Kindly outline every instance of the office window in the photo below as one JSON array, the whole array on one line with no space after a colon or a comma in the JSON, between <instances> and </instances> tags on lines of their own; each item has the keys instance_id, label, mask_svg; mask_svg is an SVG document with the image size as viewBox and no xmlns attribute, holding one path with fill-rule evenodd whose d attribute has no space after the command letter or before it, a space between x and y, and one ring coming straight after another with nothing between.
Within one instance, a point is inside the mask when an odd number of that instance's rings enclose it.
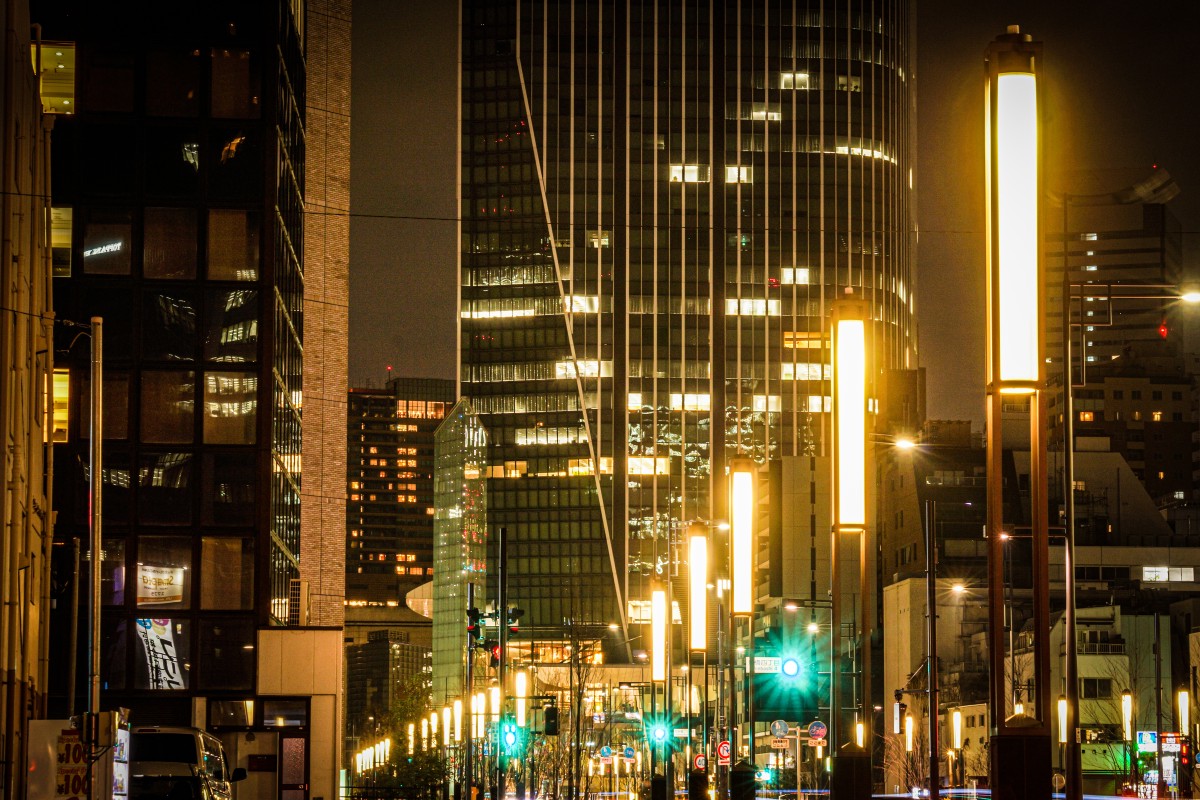
<instances>
[{"instance_id":1,"label":"office window","mask_svg":"<svg viewBox=\"0 0 1200 800\"><path fill-rule=\"evenodd\" d=\"M746 184L753 183L753 166L740 166L734 165L725 167L725 183L742 183Z\"/></svg>"},{"instance_id":2,"label":"office window","mask_svg":"<svg viewBox=\"0 0 1200 800\"><path fill-rule=\"evenodd\" d=\"M1079 411L1079 421L1084 422L1094 422L1094 412L1090 411Z\"/></svg>"},{"instance_id":3,"label":"office window","mask_svg":"<svg viewBox=\"0 0 1200 800\"><path fill-rule=\"evenodd\" d=\"M1163 417L1163 411L1151 411L1151 418L1153 422L1161 422Z\"/></svg>"},{"instance_id":4,"label":"office window","mask_svg":"<svg viewBox=\"0 0 1200 800\"><path fill-rule=\"evenodd\" d=\"M798 267L794 268L784 267L781 272L781 283L786 285L799 284L810 284L810 269L807 267Z\"/></svg>"},{"instance_id":5,"label":"office window","mask_svg":"<svg viewBox=\"0 0 1200 800\"><path fill-rule=\"evenodd\" d=\"M49 412L43 426L46 440L54 442L66 442L68 437L70 410L70 385L69 370L65 368L56 368L49 382L52 394L45 406Z\"/></svg>"},{"instance_id":6,"label":"office window","mask_svg":"<svg viewBox=\"0 0 1200 800\"><path fill-rule=\"evenodd\" d=\"M690 164L670 165L669 178L670 182L697 183L708 183L710 171L708 165Z\"/></svg>"},{"instance_id":7,"label":"office window","mask_svg":"<svg viewBox=\"0 0 1200 800\"><path fill-rule=\"evenodd\" d=\"M57 206L51 208L51 239L52 271L53 277L70 277L71 273L73 244L73 208L69 206Z\"/></svg>"},{"instance_id":8,"label":"office window","mask_svg":"<svg viewBox=\"0 0 1200 800\"><path fill-rule=\"evenodd\" d=\"M43 108L46 113L67 114L75 112L76 47L74 42L42 42L40 46L34 45L31 49L41 69L40 90Z\"/></svg>"},{"instance_id":9,"label":"office window","mask_svg":"<svg viewBox=\"0 0 1200 800\"><path fill-rule=\"evenodd\" d=\"M130 263L132 220L132 212L107 209L91 209L84 227L82 256L84 272L89 274L126 275L130 274Z\"/></svg>"},{"instance_id":10,"label":"office window","mask_svg":"<svg viewBox=\"0 0 1200 800\"><path fill-rule=\"evenodd\" d=\"M196 117L199 111L200 51L195 48L175 51L152 51L147 54L146 87L146 110L148 115L174 117Z\"/></svg>"},{"instance_id":11,"label":"office window","mask_svg":"<svg viewBox=\"0 0 1200 800\"><path fill-rule=\"evenodd\" d=\"M259 117L261 105L261 88L257 59L247 50L212 48L211 53L212 70L211 87L211 115L215 118L253 119Z\"/></svg>"},{"instance_id":12,"label":"office window","mask_svg":"<svg viewBox=\"0 0 1200 800\"><path fill-rule=\"evenodd\" d=\"M185 609L191 607L191 576L195 574L192 563L192 541L191 537L171 536L142 536L137 539L137 564L136 603L140 608Z\"/></svg>"},{"instance_id":13,"label":"office window","mask_svg":"<svg viewBox=\"0 0 1200 800\"><path fill-rule=\"evenodd\" d=\"M252 444L256 441L255 428L257 420L257 374L245 372L207 372L204 378L204 412L203 435L205 443L228 444Z\"/></svg>"},{"instance_id":14,"label":"office window","mask_svg":"<svg viewBox=\"0 0 1200 800\"><path fill-rule=\"evenodd\" d=\"M204 456L202 511L202 520L205 524L227 526L249 526L254 524L257 496L255 467L257 456L249 456L241 452L209 453Z\"/></svg>"},{"instance_id":15,"label":"office window","mask_svg":"<svg viewBox=\"0 0 1200 800\"><path fill-rule=\"evenodd\" d=\"M184 208L146 208L144 214L143 272L146 278L161 279L192 279L196 278L198 230L196 210Z\"/></svg>"},{"instance_id":16,"label":"office window","mask_svg":"<svg viewBox=\"0 0 1200 800\"><path fill-rule=\"evenodd\" d=\"M152 443L191 443L194 439L194 405L195 373L190 371L143 371L141 378L141 441Z\"/></svg>"},{"instance_id":17,"label":"office window","mask_svg":"<svg viewBox=\"0 0 1200 800\"><path fill-rule=\"evenodd\" d=\"M171 290L144 294L143 313L142 351L144 358L172 361L191 361L195 359L197 339L197 304L195 294L187 290Z\"/></svg>"},{"instance_id":18,"label":"office window","mask_svg":"<svg viewBox=\"0 0 1200 800\"><path fill-rule=\"evenodd\" d=\"M109 48L93 45L85 50L87 65L83 100L89 112L132 112L134 103L134 53L130 50L118 47Z\"/></svg>"},{"instance_id":19,"label":"office window","mask_svg":"<svg viewBox=\"0 0 1200 800\"><path fill-rule=\"evenodd\" d=\"M165 452L154 454L142 455L138 470L139 498L138 507L140 521L149 524L187 524L192 521L193 483L193 457L190 453Z\"/></svg>"},{"instance_id":20,"label":"office window","mask_svg":"<svg viewBox=\"0 0 1200 800\"><path fill-rule=\"evenodd\" d=\"M147 127L144 143L145 173L146 192L151 195L187 198L194 197L199 186L199 174L201 157L199 132L194 129L184 129Z\"/></svg>"},{"instance_id":21,"label":"office window","mask_svg":"<svg viewBox=\"0 0 1200 800\"><path fill-rule=\"evenodd\" d=\"M202 620L199 624L199 687L204 689L249 690L253 688L256 636L253 621L248 619L223 619L214 621Z\"/></svg>"},{"instance_id":22,"label":"office window","mask_svg":"<svg viewBox=\"0 0 1200 800\"><path fill-rule=\"evenodd\" d=\"M206 296L206 327L204 339L204 359L213 361L235 363L257 362L258 332L258 291L250 289L229 290L210 290Z\"/></svg>"},{"instance_id":23,"label":"office window","mask_svg":"<svg viewBox=\"0 0 1200 800\"><path fill-rule=\"evenodd\" d=\"M257 279L260 254L260 218L257 212L241 209L210 209L208 219L208 278L215 280L253 281Z\"/></svg>"}]
</instances>

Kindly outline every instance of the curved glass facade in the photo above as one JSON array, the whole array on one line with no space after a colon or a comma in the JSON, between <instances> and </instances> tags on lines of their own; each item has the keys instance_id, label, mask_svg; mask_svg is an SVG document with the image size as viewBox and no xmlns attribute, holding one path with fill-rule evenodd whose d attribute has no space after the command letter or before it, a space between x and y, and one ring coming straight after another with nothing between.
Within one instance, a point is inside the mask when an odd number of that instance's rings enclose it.
<instances>
[{"instance_id":1,"label":"curved glass facade","mask_svg":"<svg viewBox=\"0 0 1200 800\"><path fill-rule=\"evenodd\" d=\"M462 2L460 326L462 391L477 407L491 439L489 527L507 526L513 545L508 594L541 626L564 622L640 624L648 581L660 577L687 524L726 518L725 466L729 457L748 456L760 462L824 452L829 414L829 309L849 289L868 302L872 319L868 334L878 370L915 367L913 153L912 16L909 2L811 2L503 3Z\"/></svg>"}]
</instances>

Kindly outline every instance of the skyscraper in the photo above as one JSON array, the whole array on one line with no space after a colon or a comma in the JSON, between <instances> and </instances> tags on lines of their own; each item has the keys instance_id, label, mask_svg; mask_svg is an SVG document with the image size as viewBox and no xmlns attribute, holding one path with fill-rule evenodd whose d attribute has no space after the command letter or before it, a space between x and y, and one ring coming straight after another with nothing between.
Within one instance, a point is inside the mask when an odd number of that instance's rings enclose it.
<instances>
[{"instance_id":1,"label":"skyscraper","mask_svg":"<svg viewBox=\"0 0 1200 800\"><path fill-rule=\"evenodd\" d=\"M325 448L344 453L345 351L345 262L348 159L348 10L323 0L181 3L163 7L92 1L36 4L34 17L57 64L52 174L55 233L55 314L81 324L96 316L104 318L102 538L101 708L128 707L133 724L201 725L220 734L237 766L260 754L296 766L255 775L240 791L302 798L336 792L339 711L344 534L343 461L316 458ZM87 575L89 349L78 328L59 328L55 344L70 385L69 425L55 456L70 467L56 474L57 537L84 541ZM51 714L64 714L67 696L85 687L86 666L68 686L70 601L58 603ZM307 505L337 522L323 530L319 512L301 520L301 464ZM321 430L332 398L336 423ZM58 577L69 584L71 569L65 558ZM318 335L304 339L306 316Z\"/></svg>"},{"instance_id":2,"label":"skyscraper","mask_svg":"<svg viewBox=\"0 0 1200 800\"><path fill-rule=\"evenodd\" d=\"M824 453L830 394L828 319L831 302L850 291L869 302L875 369L916 367L913 279L913 28L910 2L608 3L489 2L462 0L461 25L460 191L461 387L489 432L489 528L507 527L510 538L509 598L528 611L525 624L549 629L571 623L632 625L648 621L648 584L662 577L686 525L726 519L726 462L738 455L764 462Z\"/></svg>"},{"instance_id":3,"label":"skyscraper","mask_svg":"<svg viewBox=\"0 0 1200 800\"><path fill-rule=\"evenodd\" d=\"M452 380L399 378L390 380L384 389L352 389L349 394L347 540L347 603L354 605L404 605L406 592L432 580L434 561L434 433L455 402L455 386Z\"/></svg>"}]
</instances>

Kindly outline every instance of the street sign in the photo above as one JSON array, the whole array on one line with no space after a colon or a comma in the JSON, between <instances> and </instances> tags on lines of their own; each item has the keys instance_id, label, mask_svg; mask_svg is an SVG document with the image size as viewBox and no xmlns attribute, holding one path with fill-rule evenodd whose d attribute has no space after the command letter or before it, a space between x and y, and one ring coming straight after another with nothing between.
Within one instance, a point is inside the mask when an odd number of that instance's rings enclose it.
<instances>
[{"instance_id":1,"label":"street sign","mask_svg":"<svg viewBox=\"0 0 1200 800\"><path fill-rule=\"evenodd\" d=\"M607 745L600 748L600 756L603 758L610 758L613 752L611 747Z\"/></svg>"},{"instance_id":2,"label":"street sign","mask_svg":"<svg viewBox=\"0 0 1200 800\"><path fill-rule=\"evenodd\" d=\"M779 738L784 737L787 735L789 728L788 723L784 720L774 720L770 726L770 731L773 737Z\"/></svg>"},{"instance_id":3,"label":"street sign","mask_svg":"<svg viewBox=\"0 0 1200 800\"><path fill-rule=\"evenodd\" d=\"M694 758L694 768L698 770L706 770L707 762L706 756L702 753L697 753Z\"/></svg>"},{"instance_id":4,"label":"street sign","mask_svg":"<svg viewBox=\"0 0 1200 800\"><path fill-rule=\"evenodd\" d=\"M611 765L613 762L613 756L603 757L603 755L600 759L601 763L607 765Z\"/></svg>"},{"instance_id":5,"label":"street sign","mask_svg":"<svg viewBox=\"0 0 1200 800\"><path fill-rule=\"evenodd\" d=\"M731 748L730 743L727 739L723 741L719 742L717 750L718 754L718 761L719 765L729 765L731 760Z\"/></svg>"},{"instance_id":6,"label":"street sign","mask_svg":"<svg viewBox=\"0 0 1200 800\"><path fill-rule=\"evenodd\" d=\"M784 750L788 749L789 740L786 738L773 738L771 743L772 749Z\"/></svg>"},{"instance_id":7,"label":"street sign","mask_svg":"<svg viewBox=\"0 0 1200 800\"><path fill-rule=\"evenodd\" d=\"M754 659L754 673L759 674L777 674L781 671L782 659L779 657L756 657Z\"/></svg>"},{"instance_id":8,"label":"street sign","mask_svg":"<svg viewBox=\"0 0 1200 800\"><path fill-rule=\"evenodd\" d=\"M806 746L813 747L820 747L825 745L824 739L818 739L810 738L804 740Z\"/></svg>"},{"instance_id":9,"label":"street sign","mask_svg":"<svg viewBox=\"0 0 1200 800\"><path fill-rule=\"evenodd\" d=\"M690 734L690 730L687 728L674 728L673 731L674 738L688 738Z\"/></svg>"},{"instance_id":10,"label":"street sign","mask_svg":"<svg viewBox=\"0 0 1200 800\"><path fill-rule=\"evenodd\" d=\"M623 753L624 757L627 761L631 761L635 760L635 749L631 746L625 746Z\"/></svg>"},{"instance_id":11,"label":"street sign","mask_svg":"<svg viewBox=\"0 0 1200 800\"><path fill-rule=\"evenodd\" d=\"M808 734L810 738L821 740L824 739L828 731L827 726L822 722L818 720L814 720L808 727Z\"/></svg>"},{"instance_id":12,"label":"street sign","mask_svg":"<svg viewBox=\"0 0 1200 800\"><path fill-rule=\"evenodd\" d=\"M1137 751L1141 753L1150 752L1157 752L1157 747L1158 735L1157 731L1146 731L1140 730L1136 732Z\"/></svg>"}]
</instances>

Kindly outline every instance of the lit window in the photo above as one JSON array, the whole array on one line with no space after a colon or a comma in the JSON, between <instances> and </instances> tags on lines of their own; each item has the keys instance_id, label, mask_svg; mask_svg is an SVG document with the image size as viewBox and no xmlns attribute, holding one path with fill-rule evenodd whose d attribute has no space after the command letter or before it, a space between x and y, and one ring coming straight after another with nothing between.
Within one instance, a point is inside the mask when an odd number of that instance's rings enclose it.
<instances>
[{"instance_id":1,"label":"lit window","mask_svg":"<svg viewBox=\"0 0 1200 800\"><path fill-rule=\"evenodd\" d=\"M750 119L756 121L781 121L781 114L777 107L761 104L756 104L752 109L750 115Z\"/></svg>"},{"instance_id":2,"label":"lit window","mask_svg":"<svg viewBox=\"0 0 1200 800\"><path fill-rule=\"evenodd\" d=\"M1142 578L1143 582L1164 582L1168 581L1169 571L1169 567L1155 567L1143 566L1142 570L1143 574Z\"/></svg>"},{"instance_id":3,"label":"lit window","mask_svg":"<svg viewBox=\"0 0 1200 800\"><path fill-rule=\"evenodd\" d=\"M810 283L810 271L808 267L801 267L797 268L782 268L781 282L786 285L798 284L805 285Z\"/></svg>"},{"instance_id":4,"label":"lit window","mask_svg":"<svg viewBox=\"0 0 1200 800\"><path fill-rule=\"evenodd\" d=\"M754 395L752 401L752 408L754 412L766 412L777 413L781 411L781 397L776 395Z\"/></svg>"},{"instance_id":5,"label":"lit window","mask_svg":"<svg viewBox=\"0 0 1200 800\"><path fill-rule=\"evenodd\" d=\"M589 246L598 249L610 246L610 233L605 230L588 230L588 238Z\"/></svg>"},{"instance_id":6,"label":"lit window","mask_svg":"<svg viewBox=\"0 0 1200 800\"><path fill-rule=\"evenodd\" d=\"M643 404L642 393L629 393L627 400L627 409L630 411L641 411Z\"/></svg>"},{"instance_id":7,"label":"lit window","mask_svg":"<svg viewBox=\"0 0 1200 800\"><path fill-rule=\"evenodd\" d=\"M831 369L829 365L809 362L791 363L780 364L782 380L819 380L831 378Z\"/></svg>"},{"instance_id":8,"label":"lit window","mask_svg":"<svg viewBox=\"0 0 1200 800\"><path fill-rule=\"evenodd\" d=\"M672 410L697 411L706 411L710 410L710 395L706 393L672 393L670 396L670 406Z\"/></svg>"},{"instance_id":9,"label":"lit window","mask_svg":"<svg viewBox=\"0 0 1200 800\"><path fill-rule=\"evenodd\" d=\"M1185 492L1181 491L1175 491L1173 497L1177 500L1185 500Z\"/></svg>"},{"instance_id":10,"label":"lit window","mask_svg":"<svg viewBox=\"0 0 1200 800\"><path fill-rule=\"evenodd\" d=\"M599 296L590 296L572 295L567 298L567 306L570 311L574 313L596 313L599 309ZM607 246L607 237L605 240L605 246Z\"/></svg>"},{"instance_id":11,"label":"lit window","mask_svg":"<svg viewBox=\"0 0 1200 800\"><path fill-rule=\"evenodd\" d=\"M631 456L628 460L628 475L665 475L669 474L669 459L666 457L651 457Z\"/></svg>"},{"instance_id":12,"label":"lit window","mask_svg":"<svg viewBox=\"0 0 1200 800\"><path fill-rule=\"evenodd\" d=\"M608 361L602 362L595 360L580 360L576 362L570 361L560 361L556 363L555 368L556 372L555 377L559 379L573 379L578 375L585 378L606 377L611 377L612 369L612 362Z\"/></svg>"},{"instance_id":13,"label":"lit window","mask_svg":"<svg viewBox=\"0 0 1200 800\"><path fill-rule=\"evenodd\" d=\"M860 76L852 76L838 75L838 89L857 92L862 90L862 80Z\"/></svg>"},{"instance_id":14,"label":"lit window","mask_svg":"<svg viewBox=\"0 0 1200 800\"><path fill-rule=\"evenodd\" d=\"M1162 471L1158 471L1157 473L1157 477L1160 481L1165 479L1165 473Z\"/></svg>"},{"instance_id":15,"label":"lit window","mask_svg":"<svg viewBox=\"0 0 1200 800\"><path fill-rule=\"evenodd\" d=\"M40 64L40 92L44 113L70 114L74 112L75 66L76 68L75 47L74 42L64 42L52 43L44 42L32 48L33 65L36 70Z\"/></svg>"},{"instance_id":16,"label":"lit window","mask_svg":"<svg viewBox=\"0 0 1200 800\"><path fill-rule=\"evenodd\" d=\"M809 413L829 413L832 407L831 396L809 396L807 399L807 404L806 408Z\"/></svg>"},{"instance_id":17,"label":"lit window","mask_svg":"<svg viewBox=\"0 0 1200 800\"><path fill-rule=\"evenodd\" d=\"M1162 411L1151 411L1152 422L1162 422L1163 413Z\"/></svg>"},{"instance_id":18,"label":"lit window","mask_svg":"<svg viewBox=\"0 0 1200 800\"><path fill-rule=\"evenodd\" d=\"M758 299L745 298L741 299L726 299L726 314L733 316L780 316L781 310L780 301L776 299Z\"/></svg>"},{"instance_id":19,"label":"lit window","mask_svg":"<svg viewBox=\"0 0 1200 800\"><path fill-rule=\"evenodd\" d=\"M725 171L725 183L753 183L753 168L750 166L735 166L726 166Z\"/></svg>"},{"instance_id":20,"label":"lit window","mask_svg":"<svg viewBox=\"0 0 1200 800\"><path fill-rule=\"evenodd\" d=\"M695 183L705 183L709 181L709 165L690 164L670 165L670 182Z\"/></svg>"},{"instance_id":21,"label":"lit window","mask_svg":"<svg viewBox=\"0 0 1200 800\"><path fill-rule=\"evenodd\" d=\"M802 72L780 72L780 89L806 90L810 88L810 77L808 73Z\"/></svg>"},{"instance_id":22,"label":"lit window","mask_svg":"<svg viewBox=\"0 0 1200 800\"><path fill-rule=\"evenodd\" d=\"M48 418L43 425L44 437L47 441L58 442L67 442L69 419L69 371L65 368L55 368L50 383L51 394L44 406L49 412Z\"/></svg>"},{"instance_id":23,"label":"lit window","mask_svg":"<svg viewBox=\"0 0 1200 800\"><path fill-rule=\"evenodd\" d=\"M821 333L809 332L805 332L783 331L782 347L794 349L819 349L823 347L824 343L824 339Z\"/></svg>"},{"instance_id":24,"label":"lit window","mask_svg":"<svg viewBox=\"0 0 1200 800\"><path fill-rule=\"evenodd\" d=\"M53 277L70 277L72 262L72 249L73 236L72 232L73 208L68 206L57 206L51 208L51 237L52 271Z\"/></svg>"},{"instance_id":25,"label":"lit window","mask_svg":"<svg viewBox=\"0 0 1200 800\"><path fill-rule=\"evenodd\" d=\"M1079 420L1082 422L1094 422L1094 412L1090 411L1079 411Z\"/></svg>"}]
</instances>

